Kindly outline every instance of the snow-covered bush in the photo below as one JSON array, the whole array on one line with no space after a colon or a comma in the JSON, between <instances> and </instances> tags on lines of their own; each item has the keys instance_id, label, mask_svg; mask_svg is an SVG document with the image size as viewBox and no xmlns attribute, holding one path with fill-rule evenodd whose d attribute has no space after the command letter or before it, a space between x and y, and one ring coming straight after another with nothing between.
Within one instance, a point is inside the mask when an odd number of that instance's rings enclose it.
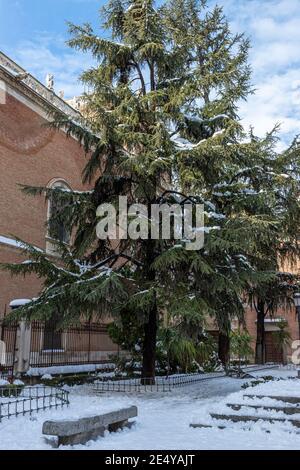
<instances>
[{"instance_id":1,"label":"snow-covered bush","mask_svg":"<svg viewBox=\"0 0 300 470\"><path fill-rule=\"evenodd\" d=\"M1 385L1 383L6 382L7 381L0 381L0 397L10 398L11 397L15 397L19 396L22 392L22 391L25 386L24 384L22 385L11 384L7 382L6 384Z\"/></svg>"},{"instance_id":2,"label":"snow-covered bush","mask_svg":"<svg viewBox=\"0 0 300 470\"><path fill-rule=\"evenodd\" d=\"M18 386L16 387L25 386L24 382L18 379L17 379L13 381L13 385Z\"/></svg>"},{"instance_id":3,"label":"snow-covered bush","mask_svg":"<svg viewBox=\"0 0 300 470\"><path fill-rule=\"evenodd\" d=\"M53 378L51 374L44 374L41 378L41 380L45 381L46 380L52 380Z\"/></svg>"},{"instance_id":4,"label":"snow-covered bush","mask_svg":"<svg viewBox=\"0 0 300 470\"><path fill-rule=\"evenodd\" d=\"M250 387L255 387L258 385L266 383L270 381L277 381L281 380L277 378L277 379L272 376L264 376L260 378L249 381L251 382L247 382L241 386L242 389L246 389Z\"/></svg>"},{"instance_id":5,"label":"snow-covered bush","mask_svg":"<svg viewBox=\"0 0 300 470\"><path fill-rule=\"evenodd\" d=\"M0 380L0 387L3 387L9 385L9 382L7 380L1 379Z\"/></svg>"},{"instance_id":6,"label":"snow-covered bush","mask_svg":"<svg viewBox=\"0 0 300 470\"><path fill-rule=\"evenodd\" d=\"M41 378L41 382L43 385L55 387L60 387L65 386L67 385L71 387L77 385L82 385L88 383L90 383L97 379L97 375L95 374L88 374L84 373L86 374L63 375L57 376L58 377L53 377L50 375L45 375Z\"/></svg>"}]
</instances>

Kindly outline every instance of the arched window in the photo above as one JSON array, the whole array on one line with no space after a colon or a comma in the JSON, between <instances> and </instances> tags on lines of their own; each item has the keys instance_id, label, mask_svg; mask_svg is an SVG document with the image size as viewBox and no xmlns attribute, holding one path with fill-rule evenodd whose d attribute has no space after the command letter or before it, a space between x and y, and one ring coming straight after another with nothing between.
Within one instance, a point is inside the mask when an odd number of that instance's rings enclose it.
<instances>
[{"instance_id":1,"label":"arched window","mask_svg":"<svg viewBox=\"0 0 300 470\"><path fill-rule=\"evenodd\" d=\"M48 238L59 241L68 244L70 241L70 233L67 228L64 221L62 211L64 208L64 203L57 198L53 195L49 200L48 213L48 222L49 220L48 229ZM48 187L55 189L56 188L61 188L67 191L71 188L63 181L56 181Z\"/></svg>"}]
</instances>

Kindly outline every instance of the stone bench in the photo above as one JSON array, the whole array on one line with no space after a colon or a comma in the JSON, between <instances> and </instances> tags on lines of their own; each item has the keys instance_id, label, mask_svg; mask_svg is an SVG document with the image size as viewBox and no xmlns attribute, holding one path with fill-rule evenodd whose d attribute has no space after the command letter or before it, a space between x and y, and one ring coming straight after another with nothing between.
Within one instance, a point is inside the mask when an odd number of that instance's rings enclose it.
<instances>
[{"instance_id":1,"label":"stone bench","mask_svg":"<svg viewBox=\"0 0 300 470\"><path fill-rule=\"evenodd\" d=\"M129 422L128 420L137 416L138 412L136 405L131 407L122 409L100 415L73 420L46 421L43 425L42 431L44 435L57 436L58 438L57 446L64 445L73 445L84 444L91 440L94 440L101 436L103 437L106 430L114 432L125 427L131 427L134 422Z\"/></svg>"},{"instance_id":2,"label":"stone bench","mask_svg":"<svg viewBox=\"0 0 300 470\"><path fill-rule=\"evenodd\" d=\"M298 428L300 428L300 421L295 419L276 418L272 417L264 416L232 415L212 413L210 413L211 417L218 420L226 420L231 421L236 423L245 422L243 423L249 422L266 421L264 422L275 423L277 422L282 423L290 423L294 426Z\"/></svg>"}]
</instances>

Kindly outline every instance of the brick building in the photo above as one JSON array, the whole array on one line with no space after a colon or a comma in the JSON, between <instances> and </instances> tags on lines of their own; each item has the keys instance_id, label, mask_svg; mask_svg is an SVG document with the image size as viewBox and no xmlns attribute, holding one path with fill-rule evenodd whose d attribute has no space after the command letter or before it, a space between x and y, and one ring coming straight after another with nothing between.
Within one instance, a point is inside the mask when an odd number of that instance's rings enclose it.
<instances>
[{"instance_id":1,"label":"brick building","mask_svg":"<svg viewBox=\"0 0 300 470\"><path fill-rule=\"evenodd\" d=\"M278 311L273 317L267 316L265 320L265 362L286 363L292 363L292 354L296 351L297 357L296 357L299 361L299 355L296 349L300 346L294 342L294 349L293 346L293 342L299 340L299 324L294 307L290 309ZM257 325L256 320L257 315L255 310L248 307L245 316L246 327L251 337L251 343L253 351L253 356L248 358L252 362L254 361L255 355ZM286 321L287 325L285 329L290 335L291 338L290 345L283 348L279 347L276 338L275 333L279 331L278 322ZM218 337L218 329L214 322L210 320L208 330L217 340ZM238 330L239 326L237 321L232 321L231 327L233 331Z\"/></svg>"},{"instance_id":2,"label":"brick building","mask_svg":"<svg viewBox=\"0 0 300 470\"><path fill-rule=\"evenodd\" d=\"M265 320L265 352L266 362L292 362L292 354L296 350L292 348L293 342L299 340L299 325L296 313L295 308L290 308L292 309L278 311L274 317L267 316ZM277 323L284 319L287 323L286 331L290 334L291 338L290 346L288 346L282 349L278 347L275 339L274 334L278 329ZM248 309L246 313L246 323L248 331L252 338L253 349L255 350L256 334L256 313L254 310ZM296 344L295 347L299 347Z\"/></svg>"},{"instance_id":3,"label":"brick building","mask_svg":"<svg viewBox=\"0 0 300 470\"><path fill-rule=\"evenodd\" d=\"M42 126L47 123L49 110L59 110L78 118L77 111L70 106L51 89L43 85L5 55L0 52L0 183L1 187L0 200L0 262L18 262L23 259L14 237L20 238L53 255L53 246L47 232L46 223L50 208L43 197L30 197L23 194L17 184L47 187L58 185L75 190L84 190L81 179L82 170L86 161L84 153L74 138L66 138L65 133ZM24 278L11 278L10 274L0 271L0 318L9 311L11 301L15 299L29 299L37 295L41 286L40 281L34 276ZM90 343L95 343L93 348L106 353L115 352L117 347L112 344L103 326L97 337L94 330L89 338ZM55 336L56 350L66 351L68 347L67 339L62 336L60 340ZM49 334L44 334L39 343L40 350L50 349ZM83 351L85 348L82 334L73 349ZM106 358L104 354L97 357ZM36 339L31 343L36 343ZM102 340L97 342L97 338Z\"/></svg>"}]
</instances>

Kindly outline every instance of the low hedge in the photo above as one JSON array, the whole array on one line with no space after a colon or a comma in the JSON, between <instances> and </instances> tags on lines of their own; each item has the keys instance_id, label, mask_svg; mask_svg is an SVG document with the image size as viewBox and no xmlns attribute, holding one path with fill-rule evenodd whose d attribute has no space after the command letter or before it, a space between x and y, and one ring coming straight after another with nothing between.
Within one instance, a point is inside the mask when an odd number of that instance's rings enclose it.
<instances>
[{"instance_id":1,"label":"low hedge","mask_svg":"<svg viewBox=\"0 0 300 470\"><path fill-rule=\"evenodd\" d=\"M14 397L18 397L22 392L25 386L26 385L21 385L7 384L9 385L0 386L0 398L3 397L7 398Z\"/></svg>"},{"instance_id":2,"label":"low hedge","mask_svg":"<svg viewBox=\"0 0 300 470\"><path fill-rule=\"evenodd\" d=\"M46 386L59 387L67 385L69 386L82 385L87 383L91 383L97 379L97 376L96 376L89 374L74 374L76 375L63 376L63 375L51 378L52 379L41 379L41 383Z\"/></svg>"}]
</instances>

